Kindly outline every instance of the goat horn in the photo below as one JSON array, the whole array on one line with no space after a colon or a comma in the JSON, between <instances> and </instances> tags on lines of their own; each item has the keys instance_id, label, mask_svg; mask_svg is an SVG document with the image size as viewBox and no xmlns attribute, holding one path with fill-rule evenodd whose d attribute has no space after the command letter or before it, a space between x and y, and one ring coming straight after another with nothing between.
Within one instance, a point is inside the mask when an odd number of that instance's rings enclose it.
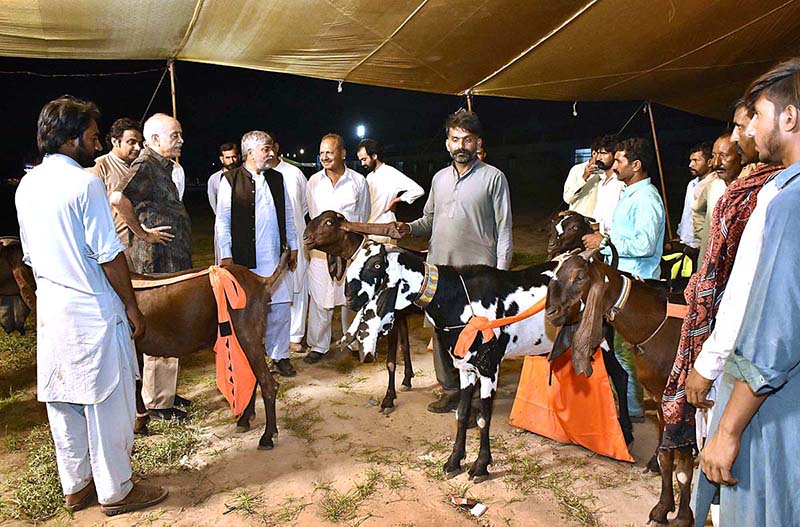
<instances>
[{"instance_id":1,"label":"goat horn","mask_svg":"<svg viewBox=\"0 0 800 527\"><path fill-rule=\"evenodd\" d=\"M588 249L581 252L580 255L584 260L588 261L597 253L599 249Z\"/></svg>"}]
</instances>

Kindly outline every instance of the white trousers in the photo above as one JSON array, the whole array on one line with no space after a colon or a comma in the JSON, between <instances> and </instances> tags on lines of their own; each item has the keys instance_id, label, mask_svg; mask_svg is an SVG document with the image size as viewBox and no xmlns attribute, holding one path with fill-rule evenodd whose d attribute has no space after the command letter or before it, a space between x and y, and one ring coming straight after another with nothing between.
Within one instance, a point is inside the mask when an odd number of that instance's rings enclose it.
<instances>
[{"instance_id":1,"label":"white trousers","mask_svg":"<svg viewBox=\"0 0 800 527\"><path fill-rule=\"evenodd\" d=\"M142 376L142 397L146 408L163 410L173 408L176 391L178 376L179 359L171 357L152 357L145 354Z\"/></svg>"},{"instance_id":2,"label":"white trousers","mask_svg":"<svg viewBox=\"0 0 800 527\"><path fill-rule=\"evenodd\" d=\"M318 306L311 295L309 303L309 308L307 336L307 343L311 351L313 351L324 354L328 352L331 342L331 327L334 308L326 309ZM341 306L342 332L344 333L349 326L354 316L353 312L345 306Z\"/></svg>"},{"instance_id":3,"label":"white trousers","mask_svg":"<svg viewBox=\"0 0 800 527\"><path fill-rule=\"evenodd\" d=\"M289 350L291 318L291 304L288 302L267 305L266 314L265 349L266 356L276 361L289 357Z\"/></svg>"},{"instance_id":4,"label":"white trousers","mask_svg":"<svg viewBox=\"0 0 800 527\"><path fill-rule=\"evenodd\" d=\"M291 319L290 342L297 343L301 342L306 330L306 322L308 306L308 286L306 281L304 281L300 292L292 294Z\"/></svg>"},{"instance_id":5,"label":"white trousers","mask_svg":"<svg viewBox=\"0 0 800 527\"><path fill-rule=\"evenodd\" d=\"M85 405L57 402L45 403L56 452L58 471L64 494L73 494L81 490L93 479L100 504L111 504L124 499L133 488L131 480L132 471L130 457L134 439L133 429L136 413L134 388L134 375L125 361L120 361L121 371L118 385L105 400L97 404Z\"/></svg>"}]
</instances>

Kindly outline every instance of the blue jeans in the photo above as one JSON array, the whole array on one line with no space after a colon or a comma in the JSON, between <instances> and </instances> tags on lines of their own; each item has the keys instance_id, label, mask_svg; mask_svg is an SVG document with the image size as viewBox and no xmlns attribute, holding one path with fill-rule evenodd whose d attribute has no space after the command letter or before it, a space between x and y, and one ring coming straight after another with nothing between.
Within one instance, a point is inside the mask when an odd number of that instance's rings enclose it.
<instances>
[{"instance_id":1,"label":"blue jeans","mask_svg":"<svg viewBox=\"0 0 800 527\"><path fill-rule=\"evenodd\" d=\"M620 337L619 333L616 332L614 341L615 353L622 367L628 374L628 392L627 396L629 413L631 417L640 417L644 415L643 402L643 389L638 380L634 358L634 351L631 346Z\"/></svg>"}]
</instances>

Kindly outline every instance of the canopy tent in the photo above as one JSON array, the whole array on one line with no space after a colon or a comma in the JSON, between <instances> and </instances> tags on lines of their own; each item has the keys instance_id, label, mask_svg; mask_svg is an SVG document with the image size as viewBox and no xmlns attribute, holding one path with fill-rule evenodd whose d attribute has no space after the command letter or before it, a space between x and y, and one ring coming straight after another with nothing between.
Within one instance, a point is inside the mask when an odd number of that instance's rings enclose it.
<instances>
[{"instance_id":1,"label":"canopy tent","mask_svg":"<svg viewBox=\"0 0 800 527\"><path fill-rule=\"evenodd\" d=\"M99 0L6 0L0 4L0 55L12 57L90 59L172 59L219 64L380 86L449 94L472 94L550 100L648 100L710 117L728 117L730 103L741 95L748 82L778 60L799 54L800 48L800 2L771 0L457 0L193 0L108 2Z\"/></svg>"}]
</instances>

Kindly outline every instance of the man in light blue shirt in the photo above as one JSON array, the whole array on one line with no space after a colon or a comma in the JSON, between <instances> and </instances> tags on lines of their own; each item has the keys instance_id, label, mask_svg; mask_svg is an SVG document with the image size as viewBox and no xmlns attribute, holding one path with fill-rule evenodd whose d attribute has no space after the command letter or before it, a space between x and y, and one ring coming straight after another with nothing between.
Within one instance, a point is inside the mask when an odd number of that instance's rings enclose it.
<instances>
[{"instance_id":1,"label":"man in light blue shirt","mask_svg":"<svg viewBox=\"0 0 800 527\"><path fill-rule=\"evenodd\" d=\"M597 233L584 236L582 241L587 250L601 247L604 254L609 253L608 242L613 243L619 254L618 269L646 279L658 279L660 275L660 266L665 228L665 213L661 197L649 178L648 171L653 162L652 148L648 140L641 138L631 138L621 142L616 148L613 169L619 180L625 184L613 216L610 231L604 235ZM638 382L632 349L618 338L615 341L615 351L621 364L628 374L628 397L629 413L632 419L643 418L643 390Z\"/></svg>"}]
</instances>

